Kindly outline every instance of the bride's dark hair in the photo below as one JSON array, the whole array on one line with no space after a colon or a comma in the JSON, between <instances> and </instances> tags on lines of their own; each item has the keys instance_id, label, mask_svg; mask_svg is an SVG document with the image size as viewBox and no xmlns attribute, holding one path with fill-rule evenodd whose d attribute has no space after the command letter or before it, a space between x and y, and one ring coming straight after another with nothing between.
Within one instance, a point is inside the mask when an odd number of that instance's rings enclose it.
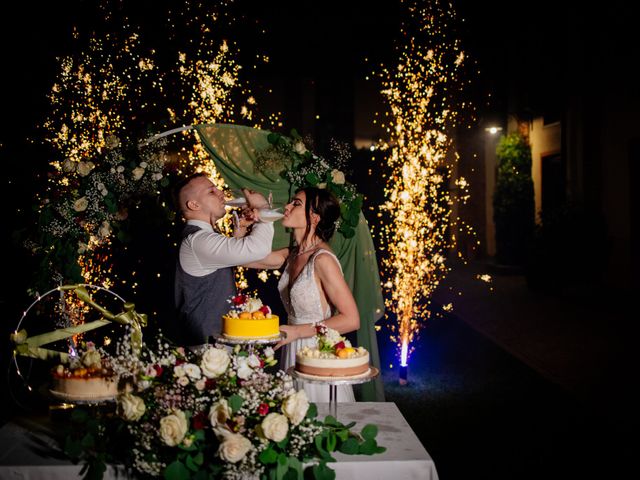
<instances>
[{"instance_id":1,"label":"bride's dark hair","mask_svg":"<svg viewBox=\"0 0 640 480\"><path fill-rule=\"evenodd\" d=\"M314 187L306 187L297 190L295 193L304 192L306 197L305 204L305 215L307 222L305 234L302 240L301 245L306 241L311 229L311 214L316 213L320 218L315 230L316 236L321 240L326 242L332 237L335 230L336 222L340 216L340 207L339 202L333 194L327 190Z\"/></svg>"}]
</instances>

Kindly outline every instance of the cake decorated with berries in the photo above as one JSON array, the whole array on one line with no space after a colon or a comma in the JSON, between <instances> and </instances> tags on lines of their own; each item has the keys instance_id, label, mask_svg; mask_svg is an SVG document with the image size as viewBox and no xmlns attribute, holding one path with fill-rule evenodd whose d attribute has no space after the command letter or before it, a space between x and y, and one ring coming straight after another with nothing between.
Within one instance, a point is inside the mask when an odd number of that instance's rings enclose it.
<instances>
[{"instance_id":1,"label":"cake decorated with berries","mask_svg":"<svg viewBox=\"0 0 640 480\"><path fill-rule=\"evenodd\" d=\"M316 347L305 346L296 353L295 370L303 374L320 377L349 377L369 374L369 366L370 358L369 353L364 347L353 347L348 339L342 336L335 330L329 328L320 323L316 328L316 337L317 343Z\"/></svg>"},{"instance_id":2,"label":"cake decorated with berries","mask_svg":"<svg viewBox=\"0 0 640 480\"><path fill-rule=\"evenodd\" d=\"M61 364L52 370L51 394L62 400L69 401L98 401L113 400L118 394L118 379L107 361L94 349L89 349L80 355L71 357L68 365Z\"/></svg>"},{"instance_id":3,"label":"cake decorated with berries","mask_svg":"<svg viewBox=\"0 0 640 480\"><path fill-rule=\"evenodd\" d=\"M232 297L229 301L231 308L229 312L222 317L222 333L224 337L235 339L245 339L249 340L258 339L268 339L279 338L280 334L279 327L279 317L271 312L271 308L263 303L259 298L244 294L240 294Z\"/></svg>"}]
</instances>

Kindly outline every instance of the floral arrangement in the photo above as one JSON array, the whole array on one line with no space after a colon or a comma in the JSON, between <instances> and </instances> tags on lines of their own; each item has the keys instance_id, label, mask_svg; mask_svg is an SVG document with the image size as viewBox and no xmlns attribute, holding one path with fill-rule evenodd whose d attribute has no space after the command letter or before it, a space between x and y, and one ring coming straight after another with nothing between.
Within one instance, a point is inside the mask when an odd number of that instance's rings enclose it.
<instances>
[{"instance_id":1,"label":"floral arrangement","mask_svg":"<svg viewBox=\"0 0 640 480\"><path fill-rule=\"evenodd\" d=\"M232 305L227 315L234 318L254 318L252 319L268 318L271 316L272 312L270 307L263 304L261 300L257 296L239 293L226 301Z\"/></svg>"},{"instance_id":2,"label":"floral arrangement","mask_svg":"<svg viewBox=\"0 0 640 480\"><path fill-rule=\"evenodd\" d=\"M290 137L275 133L268 134L269 147L257 153L256 167L263 170L279 170L282 177L298 189L310 186L329 190L340 201L341 216L338 223L337 229L346 239L354 236L363 202L363 197L356 190L354 185L346 181L345 175L343 171L345 159L345 151L336 146L337 153L332 161L317 155L308 150L302 138L294 128Z\"/></svg>"},{"instance_id":3,"label":"floral arrangement","mask_svg":"<svg viewBox=\"0 0 640 480\"><path fill-rule=\"evenodd\" d=\"M339 334L339 332L326 326L325 324L321 323L316 326L316 338L318 346L318 350L322 353L336 356L340 358L347 358L360 355L365 351L362 347L354 348L349 340Z\"/></svg>"},{"instance_id":4,"label":"floral arrangement","mask_svg":"<svg viewBox=\"0 0 640 480\"><path fill-rule=\"evenodd\" d=\"M52 279L56 282L78 282L82 280L79 257L89 256L101 246L107 244L115 237L122 241L128 241L126 222L130 210L144 197L156 197L159 189L168 185L169 181L163 172L166 161L163 142L155 142L150 146L139 146L134 143L123 144L117 136L110 136L105 141L105 146L96 150L94 157L79 161L68 159L51 163L54 170L50 175L51 185L46 196L36 208L37 219L37 232L25 241L25 246L33 253L41 257L41 281L36 281L36 287L50 284Z\"/></svg>"},{"instance_id":5,"label":"floral arrangement","mask_svg":"<svg viewBox=\"0 0 640 480\"><path fill-rule=\"evenodd\" d=\"M169 479L211 478L252 479L291 478L335 478L335 474L327 465L334 450L350 454L374 454L386 450L376 444L377 427L367 424L359 435L350 430L355 424L344 425L328 415L324 421L318 420L316 406L308 401L304 390L296 391L291 378L282 371L272 372L268 368L274 364L272 347L255 346L250 352L237 346L234 350L207 345L198 353L172 346L159 337L156 350L144 348L140 356L134 354L126 341L120 343L113 367L126 387L117 400L115 413L97 422L81 408L76 408L64 450L73 458L88 461L90 474L100 477L105 463L118 461L131 466L141 478L162 477ZM127 445L127 451L118 451L122 445Z\"/></svg>"}]
</instances>

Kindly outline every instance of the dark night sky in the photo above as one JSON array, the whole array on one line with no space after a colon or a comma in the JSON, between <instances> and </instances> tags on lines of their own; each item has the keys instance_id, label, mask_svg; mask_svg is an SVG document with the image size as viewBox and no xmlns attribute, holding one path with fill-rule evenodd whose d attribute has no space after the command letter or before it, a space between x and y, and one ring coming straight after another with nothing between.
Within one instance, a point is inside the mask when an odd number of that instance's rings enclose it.
<instances>
[{"instance_id":1,"label":"dark night sky","mask_svg":"<svg viewBox=\"0 0 640 480\"><path fill-rule=\"evenodd\" d=\"M260 71L262 75L283 75L295 77L318 77L334 75L336 71L360 78L370 69L363 58L386 61L393 57L393 42L397 35L399 23L397 2L386 2L373 8L371 3L360 0L351 2L330 0L322 2L298 1L263 2L251 7L250 13L244 13L248 20L241 22L239 38L248 38L257 28L251 18L261 18L269 33L260 40L259 48L271 57L271 64ZM92 2L74 0L66 2L46 2L36 8L25 2L16 3L14 12L3 15L0 35L3 63L2 87L5 110L2 120L2 143L10 142L5 136L25 135L47 110L47 101L44 96L54 80L56 71L55 57L64 54L71 47L70 32L72 24L85 25L89 22L82 16ZM459 2L459 16L466 19L460 33L471 57L482 63L486 76L480 89L494 89L504 59L503 46L508 42L509 34L504 33L510 24L498 22L496 2L492 3L492 11L474 1ZM141 1L141 11L152 12L154 2ZM241 14L249 2L238 0L234 9ZM244 53L251 54L251 42L245 42ZM150 23L154 18L148 13L143 15Z\"/></svg>"}]
</instances>

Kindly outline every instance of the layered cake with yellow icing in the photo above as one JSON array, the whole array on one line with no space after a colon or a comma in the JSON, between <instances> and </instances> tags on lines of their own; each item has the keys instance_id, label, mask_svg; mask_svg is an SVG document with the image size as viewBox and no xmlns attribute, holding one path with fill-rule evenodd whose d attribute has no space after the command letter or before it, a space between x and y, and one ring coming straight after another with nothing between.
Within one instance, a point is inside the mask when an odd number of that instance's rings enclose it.
<instances>
[{"instance_id":1,"label":"layered cake with yellow icing","mask_svg":"<svg viewBox=\"0 0 640 480\"><path fill-rule=\"evenodd\" d=\"M270 307L264 305L260 299L246 295L236 295L229 300L232 305L231 309L227 314L222 317L222 333L225 337L237 339L261 339L276 338L280 336L279 327L279 316L272 314Z\"/></svg>"},{"instance_id":2,"label":"layered cake with yellow icing","mask_svg":"<svg viewBox=\"0 0 640 480\"><path fill-rule=\"evenodd\" d=\"M59 399L67 401L100 401L114 399L118 393L118 379L109 365L100 355L98 351L91 349L78 356L72 357L68 365L58 365L52 372L52 378L51 393Z\"/></svg>"},{"instance_id":3,"label":"layered cake with yellow icing","mask_svg":"<svg viewBox=\"0 0 640 480\"><path fill-rule=\"evenodd\" d=\"M336 331L321 324L316 327L317 331L317 347L304 347L296 353L295 370L304 374L322 377L346 377L363 375L369 372L369 363L370 359L369 352L362 347L353 347L350 342Z\"/></svg>"}]
</instances>

